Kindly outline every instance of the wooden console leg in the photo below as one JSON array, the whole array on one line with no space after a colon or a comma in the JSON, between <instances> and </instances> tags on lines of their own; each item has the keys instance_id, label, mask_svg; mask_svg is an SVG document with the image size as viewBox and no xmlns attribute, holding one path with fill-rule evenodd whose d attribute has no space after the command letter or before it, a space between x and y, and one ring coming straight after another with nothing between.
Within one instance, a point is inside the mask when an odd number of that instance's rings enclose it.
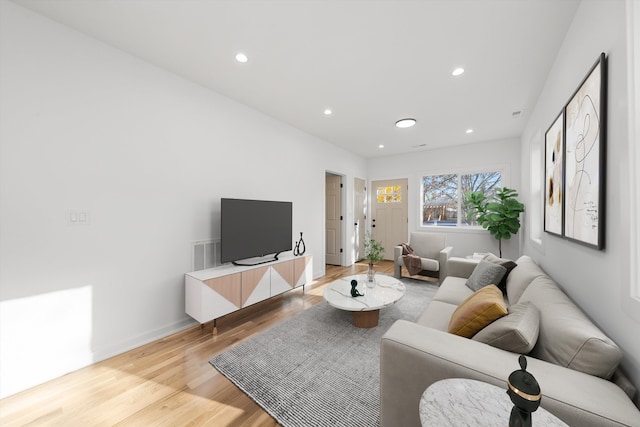
<instances>
[{"instance_id":1,"label":"wooden console leg","mask_svg":"<svg viewBox=\"0 0 640 427\"><path fill-rule=\"evenodd\" d=\"M213 335L217 335L218 334L217 327L217 319L214 319L213 328Z\"/></svg>"}]
</instances>

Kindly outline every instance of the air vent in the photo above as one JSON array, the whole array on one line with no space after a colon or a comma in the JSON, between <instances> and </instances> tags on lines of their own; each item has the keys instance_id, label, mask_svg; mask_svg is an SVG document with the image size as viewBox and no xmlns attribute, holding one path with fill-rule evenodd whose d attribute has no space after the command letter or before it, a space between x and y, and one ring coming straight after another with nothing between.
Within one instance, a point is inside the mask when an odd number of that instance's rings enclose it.
<instances>
[{"instance_id":1,"label":"air vent","mask_svg":"<svg viewBox=\"0 0 640 427\"><path fill-rule=\"evenodd\" d=\"M523 110L518 110L513 112L512 113L512 118L516 119L521 117L523 113Z\"/></svg>"},{"instance_id":2,"label":"air vent","mask_svg":"<svg viewBox=\"0 0 640 427\"><path fill-rule=\"evenodd\" d=\"M421 144L412 146L412 148L423 148L427 147L427 144L425 143Z\"/></svg>"},{"instance_id":3,"label":"air vent","mask_svg":"<svg viewBox=\"0 0 640 427\"><path fill-rule=\"evenodd\" d=\"M192 247L192 271L197 271L215 267L220 265L220 239L212 240L193 242Z\"/></svg>"}]
</instances>

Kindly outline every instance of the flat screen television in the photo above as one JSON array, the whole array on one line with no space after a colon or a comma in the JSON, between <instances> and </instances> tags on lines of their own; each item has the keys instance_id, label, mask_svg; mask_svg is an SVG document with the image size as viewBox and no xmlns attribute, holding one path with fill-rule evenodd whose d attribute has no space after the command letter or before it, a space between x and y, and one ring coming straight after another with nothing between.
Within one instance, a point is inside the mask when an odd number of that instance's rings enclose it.
<instances>
[{"instance_id":1,"label":"flat screen television","mask_svg":"<svg viewBox=\"0 0 640 427\"><path fill-rule=\"evenodd\" d=\"M221 263L232 262L237 265L252 265L277 260L278 254L292 249L292 202L221 198ZM269 255L274 255L269 259L249 260L252 258L265 257Z\"/></svg>"}]
</instances>

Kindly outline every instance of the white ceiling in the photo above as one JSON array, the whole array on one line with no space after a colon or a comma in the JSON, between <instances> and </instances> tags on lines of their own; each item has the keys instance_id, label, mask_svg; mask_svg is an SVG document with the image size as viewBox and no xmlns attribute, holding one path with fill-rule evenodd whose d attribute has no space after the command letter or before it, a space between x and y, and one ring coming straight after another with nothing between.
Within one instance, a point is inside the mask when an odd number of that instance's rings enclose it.
<instances>
[{"instance_id":1,"label":"white ceiling","mask_svg":"<svg viewBox=\"0 0 640 427\"><path fill-rule=\"evenodd\" d=\"M163 0L14 0L15 2L181 76L252 107L304 131L367 158L435 148L519 136L536 101L580 0L367 0L291 0L287 1ZM411 129L398 129L393 124L402 117L415 117L419 123ZM250 60L242 65L233 58L241 50ZM466 71L461 77L451 77L451 71L461 65ZM513 111L525 110L520 118L512 118ZM334 110L331 116L323 115L326 108ZM471 135L464 132L469 128L475 129Z\"/></svg>"}]
</instances>

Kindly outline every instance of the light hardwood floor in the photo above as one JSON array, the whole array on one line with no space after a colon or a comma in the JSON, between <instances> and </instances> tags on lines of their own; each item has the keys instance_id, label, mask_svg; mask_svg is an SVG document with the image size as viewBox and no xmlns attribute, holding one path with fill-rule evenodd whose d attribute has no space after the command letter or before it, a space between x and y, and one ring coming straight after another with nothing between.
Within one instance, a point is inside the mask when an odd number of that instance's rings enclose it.
<instances>
[{"instance_id":1,"label":"light hardwood floor","mask_svg":"<svg viewBox=\"0 0 640 427\"><path fill-rule=\"evenodd\" d=\"M277 426L276 421L208 363L213 356L277 323L285 320L321 301L325 285L339 277L366 271L366 263L357 263L350 267L327 266L325 275L303 289L297 289L219 319L217 336L212 336L212 322L202 328L195 326L175 334L66 375L34 388L0 400L0 426L114 426ZM375 268L379 272L393 274L393 262L384 261ZM42 363L46 363L46 352L44 348Z\"/></svg>"}]
</instances>

